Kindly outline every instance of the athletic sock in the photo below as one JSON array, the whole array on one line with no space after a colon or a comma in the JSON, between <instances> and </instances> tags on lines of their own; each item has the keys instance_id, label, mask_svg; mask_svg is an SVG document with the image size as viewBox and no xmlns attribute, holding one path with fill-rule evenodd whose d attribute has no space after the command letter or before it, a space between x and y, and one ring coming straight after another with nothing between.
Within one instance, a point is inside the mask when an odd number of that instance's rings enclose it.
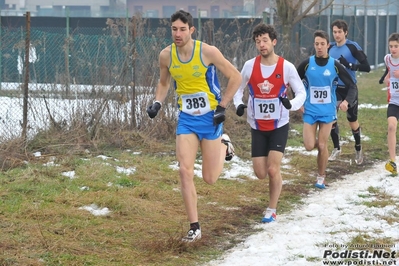
<instances>
[{"instance_id":1,"label":"athletic sock","mask_svg":"<svg viewBox=\"0 0 399 266\"><path fill-rule=\"evenodd\" d=\"M355 149L358 151L362 150L361 149L361 131L360 127L356 130L352 130L352 133L355 140Z\"/></svg>"},{"instance_id":2,"label":"athletic sock","mask_svg":"<svg viewBox=\"0 0 399 266\"><path fill-rule=\"evenodd\" d=\"M331 132L330 135L332 139L334 148L338 148L336 149L340 150L339 135L339 128L337 122L335 122L332 126Z\"/></svg>"},{"instance_id":3,"label":"athletic sock","mask_svg":"<svg viewBox=\"0 0 399 266\"><path fill-rule=\"evenodd\" d=\"M195 231L196 229L200 229L200 227L199 222L194 222L196 223L190 223L190 229Z\"/></svg>"}]
</instances>

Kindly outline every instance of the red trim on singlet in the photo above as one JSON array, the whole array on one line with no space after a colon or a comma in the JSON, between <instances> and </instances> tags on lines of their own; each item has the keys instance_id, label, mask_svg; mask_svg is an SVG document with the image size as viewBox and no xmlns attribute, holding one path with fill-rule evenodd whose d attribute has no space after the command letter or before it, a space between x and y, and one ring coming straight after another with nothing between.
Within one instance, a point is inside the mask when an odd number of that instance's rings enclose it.
<instances>
[{"instance_id":1,"label":"red trim on singlet","mask_svg":"<svg viewBox=\"0 0 399 266\"><path fill-rule=\"evenodd\" d=\"M282 95L282 92L286 92L284 81L283 69L284 63L284 58L279 57L274 71L269 77L263 77L261 69L261 56L257 56L255 59L253 69L248 83L251 87L253 91L253 98L259 98L268 99L277 98ZM277 128L278 120L255 120L258 130L266 131L270 131ZM272 84L272 88L268 91L264 91L262 92L258 84L262 84L265 82Z\"/></svg>"}]
</instances>

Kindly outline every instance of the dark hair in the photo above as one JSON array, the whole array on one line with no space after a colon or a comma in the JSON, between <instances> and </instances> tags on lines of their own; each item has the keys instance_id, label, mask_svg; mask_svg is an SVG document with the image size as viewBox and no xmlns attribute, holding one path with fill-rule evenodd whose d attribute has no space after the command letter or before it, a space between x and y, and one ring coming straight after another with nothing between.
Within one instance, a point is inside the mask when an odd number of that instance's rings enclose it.
<instances>
[{"instance_id":1,"label":"dark hair","mask_svg":"<svg viewBox=\"0 0 399 266\"><path fill-rule=\"evenodd\" d=\"M399 33L394 33L390 34L390 35L388 39L388 42L392 41L396 41L399 42Z\"/></svg>"},{"instance_id":2,"label":"dark hair","mask_svg":"<svg viewBox=\"0 0 399 266\"><path fill-rule=\"evenodd\" d=\"M193 27L193 18L191 14L190 13L183 10L178 10L180 11L177 11L171 15L171 21L172 23L180 19L182 22L189 25L189 28Z\"/></svg>"},{"instance_id":3,"label":"dark hair","mask_svg":"<svg viewBox=\"0 0 399 266\"><path fill-rule=\"evenodd\" d=\"M333 21L331 25L331 28L332 30L335 25L338 29L342 29L346 34L348 31L348 25L345 20L340 19L336 19L338 20Z\"/></svg>"},{"instance_id":4,"label":"dark hair","mask_svg":"<svg viewBox=\"0 0 399 266\"><path fill-rule=\"evenodd\" d=\"M259 36L267 33L269 36L271 40L273 40L277 39L277 32L274 27L274 26L267 24L263 23L259 23L261 24L256 25L253 31L253 36L252 38L255 42L255 38Z\"/></svg>"},{"instance_id":5,"label":"dark hair","mask_svg":"<svg viewBox=\"0 0 399 266\"><path fill-rule=\"evenodd\" d=\"M314 33L314 38L319 37L326 39L327 43L329 43L329 37L328 33L322 30L316 30Z\"/></svg>"}]
</instances>

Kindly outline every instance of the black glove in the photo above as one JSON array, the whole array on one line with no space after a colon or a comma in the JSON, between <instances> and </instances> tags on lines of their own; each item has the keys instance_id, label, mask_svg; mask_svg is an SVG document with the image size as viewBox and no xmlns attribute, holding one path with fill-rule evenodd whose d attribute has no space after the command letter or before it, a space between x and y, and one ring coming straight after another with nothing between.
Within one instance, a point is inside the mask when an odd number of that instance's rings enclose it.
<instances>
[{"instance_id":1,"label":"black glove","mask_svg":"<svg viewBox=\"0 0 399 266\"><path fill-rule=\"evenodd\" d=\"M241 117L244 113L245 108L247 108L247 105L243 104L241 104L237 107L236 112L236 114Z\"/></svg>"},{"instance_id":2,"label":"black glove","mask_svg":"<svg viewBox=\"0 0 399 266\"><path fill-rule=\"evenodd\" d=\"M227 108L221 107L223 106L218 105L215 111L213 119L213 124L216 125L217 125L223 122L224 120L225 122L225 109Z\"/></svg>"},{"instance_id":3,"label":"black glove","mask_svg":"<svg viewBox=\"0 0 399 266\"><path fill-rule=\"evenodd\" d=\"M292 108L292 104L291 104L289 99L288 98L284 98L280 96L279 98L283 105L287 110L290 110Z\"/></svg>"},{"instance_id":4,"label":"black glove","mask_svg":"<svg viewBox=\"0 0 399 266\"><path fill-rule=\"evenodd\" d=\"M383 84L384 82L384 78L382 78L379 80L379 84Z\"/></svg>"},{"instance_id":5,"label":"black glove","mask_svg":"<svg viewBox=\"0 0 399 266\"><path fill-rule=\"evenodd\" d=\"M339 62L347 68L350 68L349 62L341 55L338 60L339 60Z\"/></svg>"},{"instance_id":6,"label":"black glove","mask_svg":"<svg viewBox=\"0 0 399 266\"><path fill-rule=\"evenodd\" d=\"M158 102L154 102L152 105L148 106L147 111L148 114L150 118L154 118L157 114L161 107L161 104Z\"/></svg>"}]
</instances>

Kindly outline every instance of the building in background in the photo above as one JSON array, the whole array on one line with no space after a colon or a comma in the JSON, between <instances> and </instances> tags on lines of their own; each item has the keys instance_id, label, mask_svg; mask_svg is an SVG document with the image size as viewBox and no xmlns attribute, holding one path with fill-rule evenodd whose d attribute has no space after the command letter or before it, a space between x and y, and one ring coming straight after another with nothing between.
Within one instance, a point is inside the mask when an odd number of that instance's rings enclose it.
<instances>
[{"instance_id":1,"label":"building in background","mask_svg":"<svg viewBox=\"0 0 399 266\"><path fill-rule=\"evenodd\" d=\"M66 1L44 0L0 0L1 15L14 16L22 15L27 11L31 12L31 16L62 16L85 17L121 17L132 16L136 14L140 14L144 17L155 18L169 18L171 14L180 9L185 10L193 14L194 17L215 18L250 17L261 17L265 9L269 7L269 1L255 0L204 0L200 1L192 0L171 0L167 1L161 0L84 0L70 0Z\"/></svg>"},{"instance_id":2,"label":"building in background","mask_svg":"<svg viewBox=\"0 0 399 266\"><path fill-rule=\"evenodd\" d=\"M6 16L23 16L25 12L30 11L32 16L52 16L91 17L130 17L137 14L150 18L169 18L171 14L180 9L190 12L194 17L213 18L230 18L261 17L266 13L275 13L275 1L271 0L170 0L74 0L65 0L61 1L53 0L0 0L0 5L1 15ZM324 11L323 14L340 15L350 15L363 16L364 14L371 15L394 15L398 14L399 4L399 0L335 0L332 7ZM320 0L320 4L314 7L315 9L322 8L329 0ZM303 7L305 8L308 2L304 1Z\"/></svg>"},{"instance_id":3,"label":"building in background","mask_svg":"<svg viewBox=\"0 0 399 266\"><path fill-rule=\"evenodd\" d=\"M374 16L378 15L380 16L391 15L395 15L399 13L398 8L399 10L399 1L395 0L339 0L335 0L332 8L328 9L329 10L325 11L332 15L358 16L363 16L367 14L369 16ZM323 1L326 2L326 0Z\"/></svg>"}]
</instances>

